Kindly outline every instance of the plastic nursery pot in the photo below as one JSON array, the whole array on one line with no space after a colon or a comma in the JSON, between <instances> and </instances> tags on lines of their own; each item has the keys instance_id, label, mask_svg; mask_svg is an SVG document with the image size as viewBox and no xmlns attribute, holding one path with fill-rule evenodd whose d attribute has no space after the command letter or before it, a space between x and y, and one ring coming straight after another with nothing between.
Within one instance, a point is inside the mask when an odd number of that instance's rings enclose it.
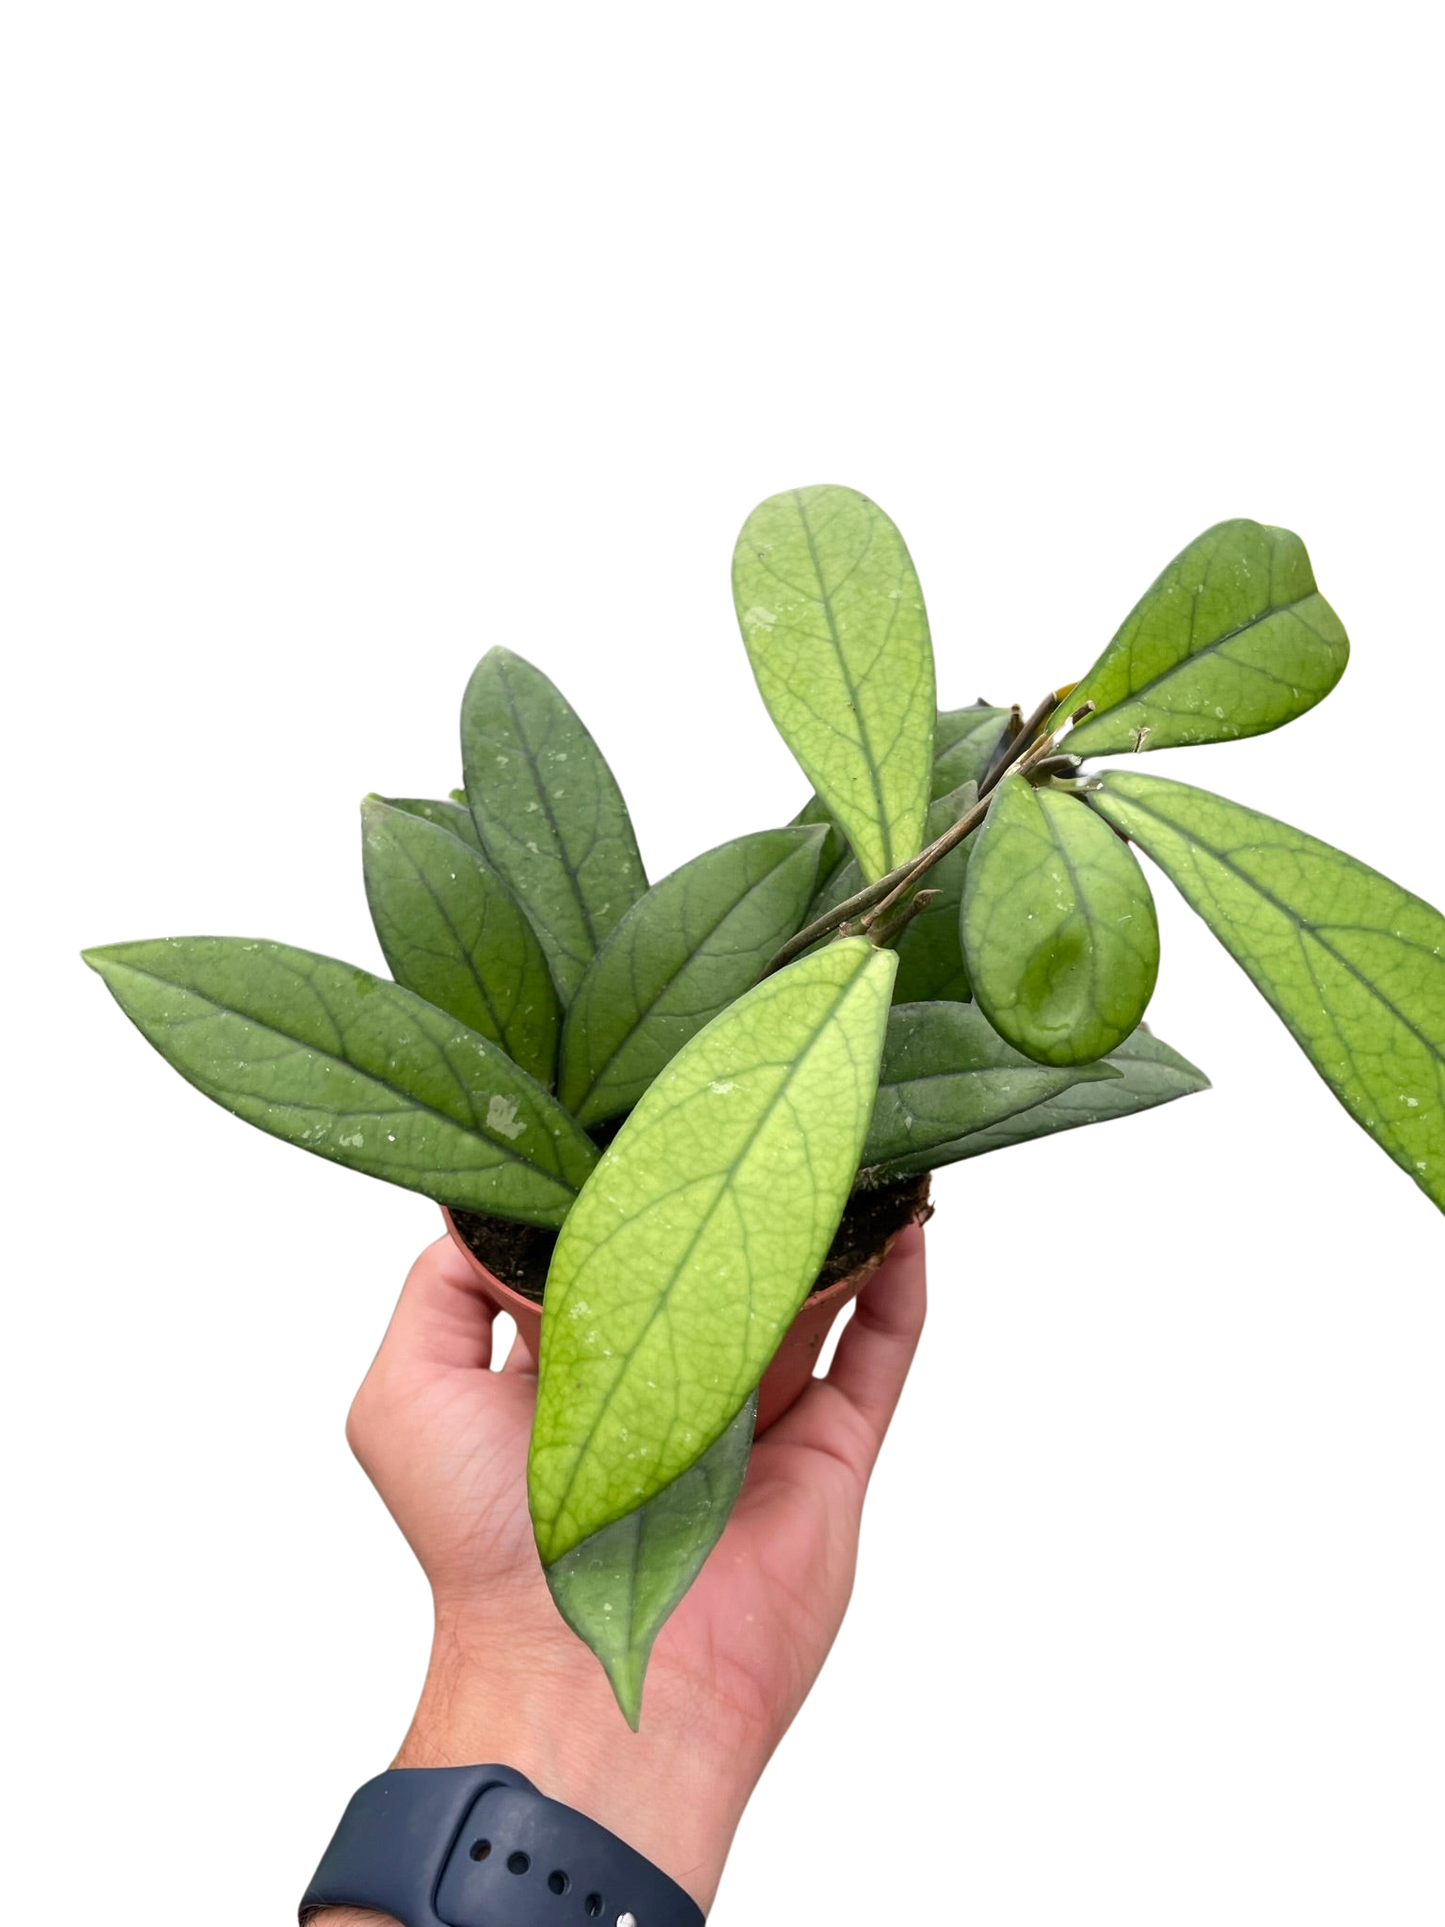
<instances>
[{"instance_id":1,"label":"plastic nursery pot","mask_svg":"<svg viewBox=\"0 0 1445 1927\"><path fill-rule=\"evenodd\" d=\"M879 1248L846 1277L810 1295L801 1308L761 1382L757 1431L765 1431L795 1403L812 1377L823 1345L839 1315L859 1294L873 1273L880 1267L906 1224L891 1232ZM473 1268L485 1295L499 1312L507 1312L515 1321L519 1335L535 1357L538 1351L543 1307L536 1300L500 1281L471 1248L445 1206L441 1211L451 1238ZM930 1211L925 1186L910 1222L925 1220Z\"/></svg>"}]
</instances>

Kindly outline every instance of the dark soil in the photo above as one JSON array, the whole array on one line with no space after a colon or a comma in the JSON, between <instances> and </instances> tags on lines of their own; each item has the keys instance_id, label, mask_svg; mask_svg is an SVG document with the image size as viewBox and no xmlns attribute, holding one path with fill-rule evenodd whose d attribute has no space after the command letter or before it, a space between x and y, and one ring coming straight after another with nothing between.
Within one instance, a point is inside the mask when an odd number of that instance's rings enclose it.
<instances>
[{"instance_id":1,"label":"dark soil","mask_svg":"<svg viewBox=\"0 0 1445 1927\"><path fill-rule=\"evenodd\" d=\"M853 1193L813 1289L816 1294L863 1268L880 1254L890 1237L913 1220L924 1221L930 1214L928 1173ZM453 1210L452 1218L467 1246L499 1281L539 1304L543 1300L545 1281L558 1233L462 1210Z\"/></svg>"}]
</instances>

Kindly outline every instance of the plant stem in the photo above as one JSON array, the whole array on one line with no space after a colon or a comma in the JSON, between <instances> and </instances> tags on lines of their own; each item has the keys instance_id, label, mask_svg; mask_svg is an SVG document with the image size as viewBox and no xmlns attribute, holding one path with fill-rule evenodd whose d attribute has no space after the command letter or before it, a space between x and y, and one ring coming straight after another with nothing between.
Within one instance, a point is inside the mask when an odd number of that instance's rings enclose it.
<instances>
[{"instance_id":1,"label":"plant stem","mask_svg":"<svg viewBox=\"0 0 1445 1927\"><path fill-rule=\"evenodd\" d=\"M869 932L919 881L938 862L975 830L986 815L989 795L1008 774L1029 772L1053 752L1058 732L1052 732L1030 748L1025 737L1040 726L1033 717L1013 740L1016 753L1011 760L993 767L986 774L975 803L952 826L915 857L814 920L785 944L761 973L762 979L771 975L858 915L860 931ZM1066 719L1070 728L1094 710L1095 704L1087 702ZM1045 718L1059 697L1053 691L1035 714Z\"/></svg>"}]
</instances>

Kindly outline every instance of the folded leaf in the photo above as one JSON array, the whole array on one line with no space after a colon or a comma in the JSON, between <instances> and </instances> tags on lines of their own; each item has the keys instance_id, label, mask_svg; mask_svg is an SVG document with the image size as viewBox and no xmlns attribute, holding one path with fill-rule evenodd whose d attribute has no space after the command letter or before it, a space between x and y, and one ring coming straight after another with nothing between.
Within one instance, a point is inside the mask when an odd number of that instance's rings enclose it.
<instances>
[{"instance_id":1,"label":"folded leaf","mask_svg":"<svg viewBox=\"0 0 1445 1927\"><path fill-rule=\"evenodd\" d=\"M644 1677L656 1637L697 1576L721 1534L742 1486L750 1453L757 1409L755 1393L716 1442L686 1471L644 1505L590 1536L547 1569L547 1580L561 1615L601 1661L622 1711L635 1732L639 1726Z\"/></svg>"},{"instance_id":2,"label":"folded leaf","mask_svg":"<svg viewBox=\"0 0 1445 1927\"><path fill-rule=\"evenodd\" d=\"M1116 1079L1120 1074L1109 1064L1097 1063L1075 1068L1042 1067L1008 1046L974 1005L929 1002L896 1006L890 1016L874 1113L860 1162L870 1179L876 1166L931 1169L929 1154L954 1139L994 1126L1082 1081Z\"/></svg>"},{"instance_id":3,"label":"folded leaf","mask_svg":"<svg viewBox=\"0 0 1445 1927\"><path fill-rule=\"evenodd\" d=\"M976 834L961 907L962 948L975 997L995 1028L1024 1055L1054 1065L1082 1064L1106 1055L1137 1027L1154 989L1160 956L1157 923L1149 887L1129 849L1069 792L1034 788L1020 775L1001 784L983 826Z\"/></svg>"},{"instance_id":4,"label":"folded leaf","mask_svg":"<svg viewBox=\"0 0 1445 1927\"><path fill-rule=\"evenodd\" d=\"M494 1044L407 990L351 965L285 945L234 938L190 937L119 944L83 953L133 1022L182 1076L226 1109L266 1132L341 1164L459 1207L545 1226L560 1226L597 1159L592 1143L561 1107Z\"/></svg>"},{"instance_id":5,"label":"folded leaf","mask_svg":"<svg viewBox=\"0 0 1445 1927\"><path fill-rule=\"evenodd\" d=\"M1008 709L980 703L963 709L939 713L937 720L932 788L933 798L939 798L969 782L981 783L1010 713Z\"/></svg>"},{"instance_id":6,"label":"folded leaf","mask_svg":"<svg viewBox=\"0 0 1445 1927\"><path fill-rule=\"evenodd\" d=\"M501 879L472 847L433 822L372 797L362 804L364 873L369 906L380 943L394 980L492 1040L537 1081L550 1086L555 1074L561 1013L544 952L532 926Z\"/></svg>"},{"instance_id":7,"label":"folded leaf","mask_svg":"<svg viewBox=\"0 0 1445 1927\"><path fill-rule=\"evenodd\" d=\"M562 1228L548 1278L529 1478L532 1518L544 1566L643 1503L693 1465L732 1422L755 1387L817 1275L849 1196L873 1103L895 962L891 953L854 937L802 958L749 991L689 1042L648 1090L611 1145Z\"/></svg>"},{"instance_id":8,"label":"folded leaf","mask_svg":"<svg viewBox=\"0 0 1445 1927\"><path fill-rule=\"evenodd\" d=\"M851 844L868 881L876 880L919 849L929 797L935 718L933 656L922 595L911 559L897 529L874 503L851 489L823 485L770 497L752 512L739 537L733 564L734 598L748 654L769 714Z\"/></svg>"},{"instance_id":9,"label":"folded leaf","mask_svg":"<svg viewBox=\"0 0 1445 1927\"><path fill-rule=\"evenodd\" d=\"M825 832L817 826L773 830L736 839L687 863L641 896L603 945L582 979L568 1013L562 1051L560 1099L584 1126L590 1127L629 1109L687 1040L756 982L772 956L800 926L813 891Z\"/></svg>"},{"instance_id":10,"label":"folded leaf","mask_svg":"<svg viewBox=\"0 0 1445 1927\"><path fill-rule=\"evenodd\" d=\"M819 894L826 888L831 878L852 859L846 839L834 821L827 807L815 793L791 821L794 826L824 825L827 832L819 862L817 890Z\"/></svg>"},{"instance_id":11,"label":"folded leaf","mask_svg":"<svg viewBox=\"0 0 1445 1927\"><path fill-rule=\"evenodd\" d=\"M540 671L507 649L493 648L475 668L463 700L461 733L467 797L484 854L509 884L538 931L563 1003L568 1002L597 948L647 886L629 815L614 778L591 735L558 690Z\"/></svg>"},{"instance_id":12,"label":"folded leaf","mask_svg":"<svg viewBox=\"0 0 1445 1927\"><path fill-rule=\"evenodd\" d=\"M1436 909L1358 861L1297 829L1201 790L1171 781L1118 772L1089 787L1088 801L1108 822L1135 841L1160 866L1267 998L1333 1092L1360 1124L1441 1208L1445 1210L1445 918Z\"/></svg>"},{"instance_id":13,"label":"folded leaf","mask_svg":"<svg viewBox=\"0 0 1445 1927\"><path fill-rule=\"evenodd\" d=\"M867 1174L874 1183L925 1171L1047 1135L1127 1116L1208 1088L1208 1079L1183 1057L1142 1028L1091 1069L1110 1068L1119 1074L1106 1080L1073 1082L1046 1100L995 1123L922 1151L888 1160Z\"/></svg>"},{"instance_id":14,"label":"folded leaf","mask_svg":"<svg viewBox=\"0 0 1445 1927\"><path fill-rule=\"evenodd\" d=\"M1068 749L1086 756L1230 740L1270 731L1302 715L1329 693L1345 670L1349 648L1344 628L1316 587L1305 545L1291 532L1242 519L1217 524L1189 545L1146 592L1091 670L1060 704L1053 726L1090 699L1098 711L1070 734Z\"/></svg>"}]
</instances>

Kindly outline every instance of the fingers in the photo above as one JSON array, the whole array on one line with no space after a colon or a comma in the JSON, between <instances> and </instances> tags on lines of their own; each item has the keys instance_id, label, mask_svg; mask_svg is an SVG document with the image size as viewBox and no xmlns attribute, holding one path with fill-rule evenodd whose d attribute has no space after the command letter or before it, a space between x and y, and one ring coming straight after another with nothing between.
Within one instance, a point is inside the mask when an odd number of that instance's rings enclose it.
<instances>
[{"instance_id":1,"label":"fingers","mask_svg":"<svg viewBox=\"0 0 1445 1927\"><path fill-rule=\"evenodd\" d=\"M829 1386L851 1404L863 1431L863 1451L870 1455L867 1476L871 1476L903 1398L929 1322L929 1232L909 1223L862 1292L837 1340L818 1388ZM792 1443L838 1447L838 1406L835 1399L813 1397L812 1386L772 1430Z\"/></svg>"},{"instance_id":2,"label":"fingers","mask_svg":"<svg viewBox=\"0 0 1445 1927\"><path fill-rule=\"evenodd\" d=\"M461 1369L487 1369L491 1363L494 1307L483 1291L472 1266L449 1237L442 1237L423 1251L409 1271L373 1369L400 1370L420 1364Z\"/></svg>"}]
</instances>

